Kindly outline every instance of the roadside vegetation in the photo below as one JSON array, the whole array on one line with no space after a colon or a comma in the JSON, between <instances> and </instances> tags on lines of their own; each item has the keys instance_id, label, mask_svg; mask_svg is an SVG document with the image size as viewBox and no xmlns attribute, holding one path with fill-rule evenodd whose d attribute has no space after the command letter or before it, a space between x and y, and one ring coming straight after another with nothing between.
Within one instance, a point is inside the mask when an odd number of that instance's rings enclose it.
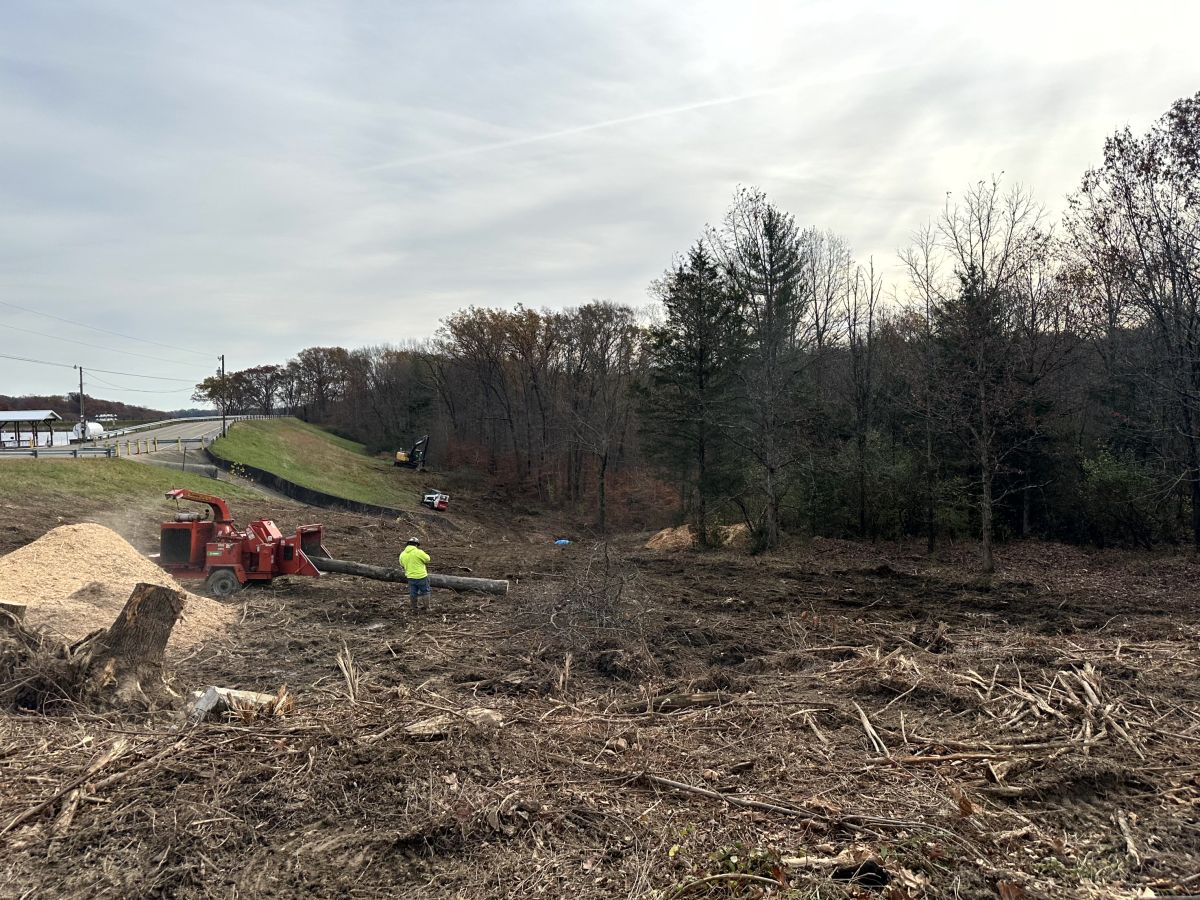
<instances>
[{"instance_id":1,"label":"roadside vegetation","mask_svg":"<svg viewBox=\"0 0 1200 900\"><path fill-rule=\"evenodd\" d=\"M153 500L172 488L187 488L208 493L215 493L231 499L261 499L261 495L250 489L225 481L218 481L195 474L119 459L44 460L15 459L0 461L0 496L7 498L37 499L50 498L77 498L100 501Z\"/></svg>"},{"instance_id":2,"label":"roadside vegetation","mask_svg":"<svg viewBox=\"0 0 1200 900\"><path fill-rule=\"evenodd\" d=\"M222 459L270 472L301 486L351 500L392 507L411 508L418 506L423 478L407 470L395 468L389 460L369 455L362 445L333 434L320 427L289 418L239 422L230 428L227 436L216 441L209 450Z\"/></svg>"}]
</instances>

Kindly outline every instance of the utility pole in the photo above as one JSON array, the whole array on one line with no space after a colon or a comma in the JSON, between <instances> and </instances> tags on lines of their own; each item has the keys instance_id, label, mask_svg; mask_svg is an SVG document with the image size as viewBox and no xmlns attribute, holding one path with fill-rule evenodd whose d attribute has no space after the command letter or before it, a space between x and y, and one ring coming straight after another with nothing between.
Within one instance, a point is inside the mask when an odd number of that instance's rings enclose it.
<instances>
[{"instance_id":1,"label":"utility pole","mask_svg":"<svg viewBox=\"0 0 1200 900\"><path fill-rule=\"evenodd\" d=\"M227 386L225 382L225 354L219 356L221 367L221 388L222 396L221 400L222 412L222 437L227 436L226 407L227 409Z\"/></svg>"},{"instance_id":2,"label":"utility pole","mask_svg":"<svg viewBox=\"0 0 1200 900\"><path fill-rule=\"evenodd\" d=\"M84 378L84 371L82 366L77 366L79 373L79 414L82 431L86 431L86 424L84 402L83 384Z\"/></svg>"}]
</instances>

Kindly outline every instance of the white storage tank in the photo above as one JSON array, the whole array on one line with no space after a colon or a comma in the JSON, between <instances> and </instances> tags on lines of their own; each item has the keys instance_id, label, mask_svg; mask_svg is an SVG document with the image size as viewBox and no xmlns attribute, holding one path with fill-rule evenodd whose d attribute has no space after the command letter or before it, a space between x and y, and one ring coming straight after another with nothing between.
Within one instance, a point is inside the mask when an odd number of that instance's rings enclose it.
<instances>
[{"instance_id":1,"label":"white storage tank","mask_svg":"<svg viewBox=\"0 0 1200 900\"><path fill-rule=\"evenodd\" d=\"M76 423L72 430L72 440L79 441L95 440L103 436L104 432L103 426L96 422Z\"/></svg>"}]
</instances>

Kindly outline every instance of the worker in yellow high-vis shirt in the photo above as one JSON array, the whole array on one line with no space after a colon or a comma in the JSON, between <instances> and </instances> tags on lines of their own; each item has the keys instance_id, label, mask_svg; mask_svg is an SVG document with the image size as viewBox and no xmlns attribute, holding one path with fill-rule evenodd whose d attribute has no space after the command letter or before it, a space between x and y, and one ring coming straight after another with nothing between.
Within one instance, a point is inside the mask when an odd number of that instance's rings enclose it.
<instances>
[{"instance_id":1,"label":"worker in yellow high-vis shirt","mask_svg":"<svg viewBox=\"0 0 1200 900\"><path fill-rule=\"evenodd\" d=\"M418 538L414 537L408 540L404 549L399 556L399 562L404 569L409 589L412 612L417 612L421 598L425 598L424 605L427 609L429 605L428 598L431 593L427 568L427 564L430 560L430 555L420 548L420 542Z\"/></svg>"}]
</instances>

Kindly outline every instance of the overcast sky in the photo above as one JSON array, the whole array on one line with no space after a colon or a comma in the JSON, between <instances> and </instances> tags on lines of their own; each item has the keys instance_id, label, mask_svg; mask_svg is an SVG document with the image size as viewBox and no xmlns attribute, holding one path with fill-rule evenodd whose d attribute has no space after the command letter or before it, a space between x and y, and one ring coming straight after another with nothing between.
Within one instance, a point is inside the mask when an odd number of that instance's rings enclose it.
<instances>
[{"instance_id":1,"label":"overcast sky","mask_svg":"<svg viewBox=\"0 0 1200 900\"><path fill-rule=\"evenodd\" d=\"M738 183L757 185L804 224L832 228L886 269L913 229L938 210L946 192L1001 171L1031 187L1054 210L1100 155L1105 135L1126 124L1142 131L1177 98L1200 90L1200 1L1178 0L1126 2L838 0L834 2L575 2L429 2L187 2L10 0L0 5L0 305L0 354L180 379L173 383L96 372L87 393L165 408L188 406L188 385L209 372L223 351L231 368L284 360L307 345L396 343L431 336L441 318L466 305L564 307L597 298L644 304L647 285L723 211ZM0 394L66 393L76 377L71 370L0 359ZM105 329L98 331L23 311L13 305Z\"/></svg>"}]
</instances>

